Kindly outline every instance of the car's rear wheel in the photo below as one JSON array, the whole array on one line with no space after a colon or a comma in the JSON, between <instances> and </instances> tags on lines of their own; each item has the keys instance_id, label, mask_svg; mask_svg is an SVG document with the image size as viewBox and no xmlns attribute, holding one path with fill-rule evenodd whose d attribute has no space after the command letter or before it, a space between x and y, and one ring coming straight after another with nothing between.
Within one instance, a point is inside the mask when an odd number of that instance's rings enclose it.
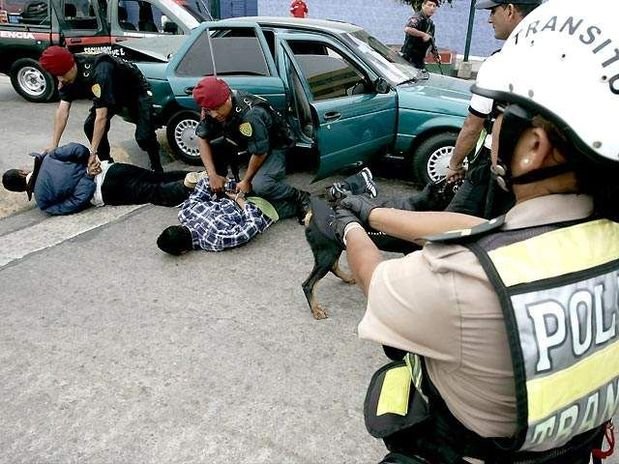
<instances>
[{"instance_id":1,"label":"car's rear wheel","mask_svg":"<svg viewBox=\"0 0 619 464\"><path fill-rule=\"evenodd\" d=\"M199 151L197 136L195 132L199 122L199 113L187 112L176 113L169 121L166 128L166 133L169 145L176 157L191 165L198 165L202 164Z\"/></svg>"},{"instance_id":2,"label":"car's rear wheel","mask_svg":"<svg viewBox=\"0 0 619 464\"><path fill-rule=\"evenodd\" d=\"M14 62L10 72L11 82L15 90L25 99L32 102L48 102L54 100L57 96L55 80L52 75L42 69L36 60L29 58L22 58Z\"/></svg>"},{"instance_id":3,"label":"car's rear wheel","mask_svg":"<svg viewBox=\"0 0 619 464\"><path fill-rule=\"evenodd\" d=\"M457 138L457 134L452 132L447 132L434 135L425 140L417 149L414 155L413 162L413 169L416 180L417 180L425 185L431 182L436 182L446 176L449 163L455 144Z\"/></svg>"}]
</instances>

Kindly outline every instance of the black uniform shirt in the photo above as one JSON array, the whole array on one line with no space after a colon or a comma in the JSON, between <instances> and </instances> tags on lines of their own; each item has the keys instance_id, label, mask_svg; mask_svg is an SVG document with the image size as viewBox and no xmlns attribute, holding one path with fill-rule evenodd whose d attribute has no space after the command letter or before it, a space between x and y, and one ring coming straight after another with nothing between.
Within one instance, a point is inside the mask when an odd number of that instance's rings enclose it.
<instances>
[{"instance_id":1,"label":"black uniform shirt","mask_svg":"<svg viewBox=\"0 0 619 464\"><path fill-rule=\"evenodd\" d=\"M94 108L110 108L128 106L129 102L142 92L135 76L117 64L110 57L76 57L78 68L78 76L73 84L63 85L59 91L61 100L70 102L79 99L92 99Z\"/></svg>"},{"instance_id":2,"label":"black uniform shirt","mask_svg":"<svg viewBox=\"0 0 619 464\"><path fill-rule=\"evenodd\" d=\"M431 18L427 16L421 11L410 17L405 27L410 27L429 34L434 37L435 26ZM405 42L401 51L404 53L420 53L424 54L429 46L429 42L424 42L422 38L412 36L408 34L405 34Z\"/></svg>"},{"instance_id":3,"label":"black uniform shirt","mask_svg":"<svg viewBox=\"0 0 619 464\"><path fill-rule=\"evenodd\" d=\"M237 98L243 98L242 94L233 97L232 116L222 124L207 115L201 122L196 134L206 140L212 140L221 136L233 141L238 147L240 151L246 150L251 154L261 155L270 152L272 147L271 136L273 125L273 117L266 108L256 105L250 107L246 105L238 104Z\"/></svg>"}]
</instances>

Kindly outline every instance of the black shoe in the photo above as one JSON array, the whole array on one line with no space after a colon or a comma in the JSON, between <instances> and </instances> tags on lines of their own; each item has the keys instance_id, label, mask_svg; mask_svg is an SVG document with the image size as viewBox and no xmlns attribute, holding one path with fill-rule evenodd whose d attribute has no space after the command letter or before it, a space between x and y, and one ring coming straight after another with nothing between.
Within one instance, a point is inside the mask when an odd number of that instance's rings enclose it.
<instances>
[{"instance_id":1,"label":"black shoe","mask_svg":"<svg viewBox=\"0 0 619 464\"><path fill-rule=\"evenodd\" d=\"M297 210L297 218L299 223L303 225L305 217L309 211L311 207L310 197L310 193L306 191L301 190L297 190L295 201Z\"/></svg>"},{"instance_id":2,"label":"black shoe","mask_svg":"<svg viewBox=\"0 0 619 464\"><path fill-rule=\"evenodd\" d=\"M152 165L151 163L151 170L156 173L159 174L163 174L164 171L161 165Z\"/></svg>"}]
</instances>

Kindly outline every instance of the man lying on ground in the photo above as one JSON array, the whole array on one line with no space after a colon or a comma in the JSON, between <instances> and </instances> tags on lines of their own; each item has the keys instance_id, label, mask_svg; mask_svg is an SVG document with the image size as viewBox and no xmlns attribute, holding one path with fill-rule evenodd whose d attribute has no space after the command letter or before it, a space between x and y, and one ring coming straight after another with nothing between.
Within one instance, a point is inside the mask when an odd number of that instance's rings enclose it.
<instances>
[{"instance_id":1,"label":"man lying on ground","mask_svg":"<svg viewBox=\"0 0 619 464\"><path fill-rule=\"evenodd\" d=\"M190 250L201 249L208 251L219 251L239 246L248 242L257 235L263 232L270 226L279 219L279 214L272 204L259 197L246 197L243 192L236 192L232 186L228 186L225 193L214 193L210 186L205 172L198 181L193 191L187 200L182 203L178 218L181 225L169 226L160 235L157 240L157 245L162 251L174 255L180 255Z\"/></svg>"},{"instance_id":2,"label":"man lying on ground","mask_svg":"<svg viewBox=\"0 0 619 464\"><path fill-rule=\"evenodd\" d=\"M178 218L181 225L170 226L163 231L157 241L159 248L168 254L179 255L194 249L201 249L209 251L220 251L245 244L286 214L287 208L283 205L279 208L270 203L262 197L252 196L245 198L245 192L236 192L236 186L231 184L229 180L224 186L224 192L213 192L206 172L193 172L186 179L187 185L195 185L195 190L181 206ZM375 198L377 192L371 171L366 168L358 173L328 187L326 197L333 201L348 195L366 192Z\"/></svg>"},{"instance_id":3,"label":"man lying on ground","mask_svg":"<svg viewBox=\"0 0 619 464\"><path fill-rule=\"evenodd\" d=\"M159 173L129 164L101 161L91 156L88 148L78 143L70 143L43 154L33 153L34 167L31 172L17 169L12 169L5 172L2 179L4 187L8 190L16 192L26 192L29 200L34 196L38 207L43 211L52 215L65 215L78 212L90 206L142 204L150 203L163 206L177 206L187 198L191 190L182 182L188 171L175 171Z\"/></svg>"}]
</instances>

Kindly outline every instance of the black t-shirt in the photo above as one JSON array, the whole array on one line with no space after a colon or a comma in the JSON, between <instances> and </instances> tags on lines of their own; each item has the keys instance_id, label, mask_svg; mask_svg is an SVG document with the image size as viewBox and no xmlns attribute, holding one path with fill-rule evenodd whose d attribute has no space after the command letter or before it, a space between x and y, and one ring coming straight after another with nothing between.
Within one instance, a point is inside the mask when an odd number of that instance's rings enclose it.
<instances>
[{"instance_id":1,"label":"black t-shirt","mask_svg":"<svg viewBox=\"0 0 619 464\"><path fill-rule=\"evenodd\" d=\"M93 99L93 106L97 108L109 108L129 106L136 96L143 93L141 83L134 72L130 70L129 65L120 65L110 56L101 56L94 57L76 57L78 72L76 79L72 84L64 85L59 89L60 99L69 102L79 99Z\"/></svg>"}]
</instances>

